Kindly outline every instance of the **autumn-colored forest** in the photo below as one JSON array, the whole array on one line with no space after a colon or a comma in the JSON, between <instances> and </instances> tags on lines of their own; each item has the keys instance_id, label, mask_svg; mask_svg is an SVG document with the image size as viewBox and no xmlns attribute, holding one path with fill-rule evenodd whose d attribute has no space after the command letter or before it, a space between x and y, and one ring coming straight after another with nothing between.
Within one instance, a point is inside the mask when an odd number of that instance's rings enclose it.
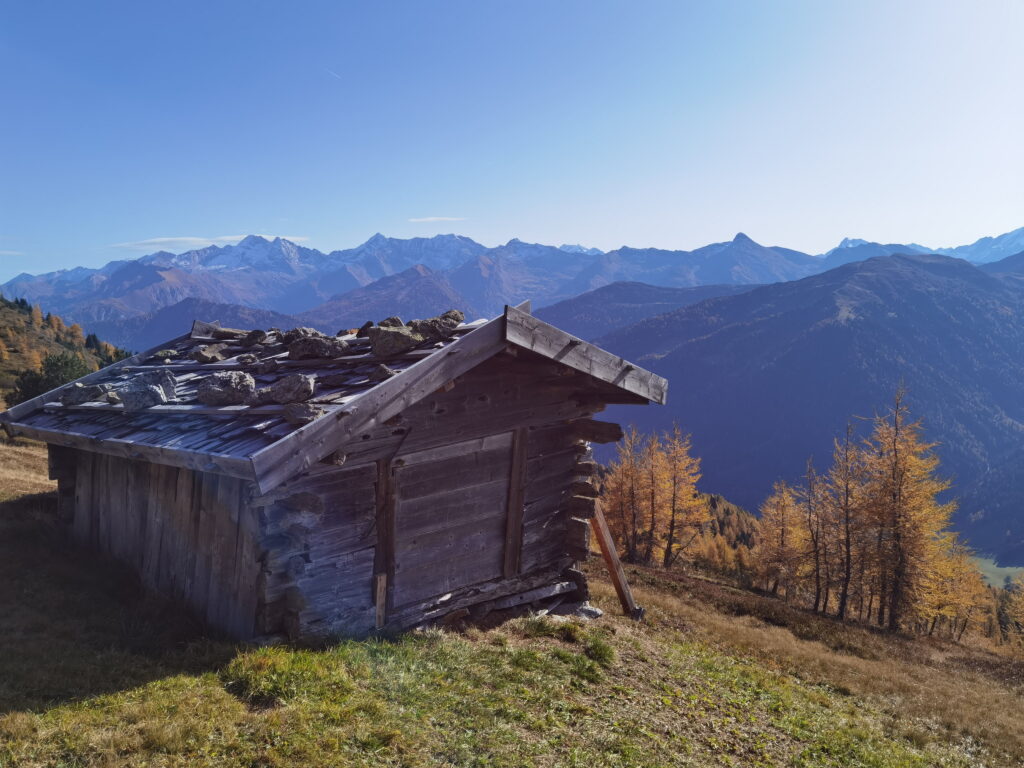
<instances>
[{"instance_id":1,"label":"autumn-colored forest","mask_svg":"<svg viewBox=\"0 0 1024 768\"><path fill-rule=\"evenodd\" d=\"M819 614L910 635L937 635L960 642L967 636L1024 649L1024 573L1003 586L987 586L970 549L949 526L956 502L948 499L951 484L943 479L934 445L924 440L921 421L912 418L901 390L885 413L868 420L867 436L859 437L851 425L835 442L829 468L819 470L808 460L801 485L777 482L755 517L718 497L699 493L700 463L689 438L677 427L665 434L643 435L631 428L625 435L602 481L602 501L609 525L624 561L667 568L702 570L730 578L742 585Z\"/></svg>"},{"instance_id":2,"label":"autumn-colored forest","mask_svg":"<svg viewBox=\"0 0 1024 768\"><path fill-rule=\"evenodd\" d=\"M31 305L24 299L10 300L0 296L0 391L9 405L84 375L125 357L127 353L91 334L86 334L78 324L69 324L53 313L44 313L38 305Z\"/></svg>"}]
</instances>

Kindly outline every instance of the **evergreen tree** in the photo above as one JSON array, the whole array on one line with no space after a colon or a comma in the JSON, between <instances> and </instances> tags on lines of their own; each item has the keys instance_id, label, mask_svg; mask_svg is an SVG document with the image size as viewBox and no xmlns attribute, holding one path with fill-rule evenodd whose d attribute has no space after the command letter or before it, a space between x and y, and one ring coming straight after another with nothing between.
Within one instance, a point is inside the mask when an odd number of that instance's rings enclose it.
<instances>
[{"instance_id":1,"label":"evergreen tree","mask_svg":"<svg viewBox=\"0 0 1024 768\"><path fill-rule=\"evenodd\" d=\"M9 406L28 400L90 373L90 367L80 355L68 352L49 355L42 363L41 370L30 369L21 372L16 379L14 389L6 398Z\"/></svg>"}]
</instances>

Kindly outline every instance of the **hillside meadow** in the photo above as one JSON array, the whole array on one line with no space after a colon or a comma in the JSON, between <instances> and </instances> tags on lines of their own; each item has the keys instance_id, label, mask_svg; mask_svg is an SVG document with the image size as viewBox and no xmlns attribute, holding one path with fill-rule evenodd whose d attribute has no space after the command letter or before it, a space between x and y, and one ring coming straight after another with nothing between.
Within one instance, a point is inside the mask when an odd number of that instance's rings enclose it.
<instances>
[{"instance_id":1,"label":"hillside meadow","mask_svg":"<svg viewBox=\"0 0 1024 768\"><path fill-rule=\"evenodd\" d=\"M631 567L627 570L648 616L641 624L617 615L614 591L592 561L595 601L607 614L595 622L531 615L481 627L455 627L366 642L342 641L325 648L243 647L210 637L186 613L142 593L128 572L69 546L60 535L43 447L26 441L0 444L0 596L0 766L211 766L280 767L320 765L399 766L1010 766L1024 763L1024 662L983 646L894 637L837 622L698 575Z\"/></svg>"}]
</instances>

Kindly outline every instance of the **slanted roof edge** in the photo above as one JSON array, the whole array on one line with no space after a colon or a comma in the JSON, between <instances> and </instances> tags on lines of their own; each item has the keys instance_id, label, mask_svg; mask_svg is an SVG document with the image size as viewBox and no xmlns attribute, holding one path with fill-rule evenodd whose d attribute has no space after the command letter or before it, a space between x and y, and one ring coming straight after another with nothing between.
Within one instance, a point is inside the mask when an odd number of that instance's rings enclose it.
<instances>
[{"instance_id":1,"label":"slanted roof edge","mask_svg":"<svg viewBox=\"0 0 1024 768\"><path fill-rule=\"evenodd\" d=\"M200 452L177 448L154 446L116 438L99 439L77 433L47 429L28 425L15 424L10 427L15 433L56 445L109 455L121 458L146 460L156 463L198 471L230 476L250 481L257 479L251 458Z\"/></svg>"},{"instance_id":2,"label":"slanted roof edge","mask_svg":"<svg viewBox=\"0 0 1024 768\"><path fill-rule=\"evenodd\" d=\"M510 343L587 374L627 392L640 396L652 402L663 404L667 401L667 380L603 349L569 334L564 331L514 307L506 307L506 340Z\"/></svg>"}]
</instances>

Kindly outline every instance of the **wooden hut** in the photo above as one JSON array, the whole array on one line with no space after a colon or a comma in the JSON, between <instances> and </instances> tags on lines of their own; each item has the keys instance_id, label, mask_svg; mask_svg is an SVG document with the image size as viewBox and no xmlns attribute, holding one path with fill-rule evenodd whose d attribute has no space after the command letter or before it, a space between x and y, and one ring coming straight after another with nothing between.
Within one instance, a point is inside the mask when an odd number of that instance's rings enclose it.
<instances>
[{"instance_id":1,"label":"wooden hut","mask_svg":"<svg viewBox=\"0 0 1024 768\"><path fill-rule=\"evenodd\" d=\"M305 329L245 332L197 322L190 333L0 414L5 430L49 443L51 477L58 481L59 513L76 539L132 566L148 588L186 603L212 626L237 638L353 636L409 628L470 608L507 607L557 595L586 598L586 582L574 565L587 556L594 504L588 443L617 441L619 426L590 419L608 404L665 402L665 380L533 317L525 304L487 322L463 324L459 312L406 325L395 319L331 338Z\"/></svg>"}]
</instances>

